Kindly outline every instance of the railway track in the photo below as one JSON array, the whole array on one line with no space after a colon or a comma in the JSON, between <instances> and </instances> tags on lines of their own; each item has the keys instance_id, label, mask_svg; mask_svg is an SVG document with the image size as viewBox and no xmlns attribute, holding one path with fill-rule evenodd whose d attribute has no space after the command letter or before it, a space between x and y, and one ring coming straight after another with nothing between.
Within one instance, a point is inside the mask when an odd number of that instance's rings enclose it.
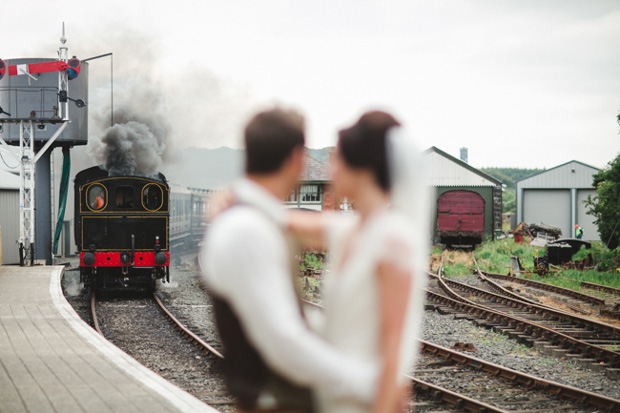
<instances>
[{"instance_id":1,"label":"railway track","mask_svg":"<svg viewBox=\"0 0 620 413\"><path fill-rule=\"evenodd\" d=\"M620 348L620 328L550 307L503 295L449 279L441 279L447 285L463 299L467 300L473 296L477 299L476 304L483 305L506 313L510 313L547 326L557 331L573 337L604 348Z\"/></svg>"},{"instance_id":2,"label":"railway track","mask_svg":"<svg viewBox=\"0 0 620 413\"><path fill-rule=\"evenodd\" d=\"M480 293L488 297L492 296L494 307L473 302L452 290L446 283L455 283L430 274L434 277L429 285L431 289L427 290L427 299L447 311L459 314L464 318L468 318L480 325L496 330L516 339L523 344L538 347L552 354L574 358L591 368L605 368L610 378L618 378L620 363L620 353L573 336L591 337L592 332L586 329L579 331L570 331L565 321L542 323L545 314L552 314L550 308L538 307L534 311L520 310L520 308L527 308L529 304L524 303L484 291ZM552 313L569 320L571 315L567 313ZM467 295L471 292L470 286L464 286ZM604 342L609 345L610 340ZM537 311L543 315L539 316Z\"/></svg>"},{"instance_id":3,"label":"railway track","mask_svg":"<svg viewBox=\"0 0 620 413\"><path fill-rule=\"evenodd\" d=\"M478 270L480 274L484 275L486 277L520 284L533 287L539 290L547 291L589 304L596 307L605 306L605 300L594 296L566 288L553 285L542 282L524 278L486 272Z\"/></svg>"},{"instance_id":4,"label":"railway track","mask_svg":"<svg viewBox=\"0 0 620 413\"><path fill-rule=\"evenodd\" d=\"M567 288L557 286L534 280L519 277L488 272L480 270L476 261L472 254L473 260L478 274L491 284L490 278L507 282L520 284L538 290L550 292L562 296L567 297L577 303L570 303L564 302L562 304L571 310L589 316L596 316L597 311L600 316L612 318L616 319L620 319L620 301L617 300L620 296L620 289L598 284L582 281L573 280L580 283L581 287L587 289L596 291L598 296L584 293ZM593 308L592 312L581 307L582 305ZM601 298L601 295L608 299ZM523 300L527 299L521 296Z\"/></svg>"},{"instance_id":5,"label":"railway track","mask_svg":"<svg viewBox=\"0 0 620 413\"><path fill-rule=\"evenodd\" d=\"M154 291L152 295L155 302L166 317L171 323L180 333L202 349L205 353L214 355L223 360L223 355L216 349L190 330L178 319L172 314L157 295ZM91 316L93 321L93 325L95 329L99 334L104 335L99 324L96 308L96 294L91 294Z\"/></svg>"},{"instance_id":6,"label":"railway track","mask_svg":"<svg viewBox=\"0 0 620 413\"><path fill-rule=\"evenodd\" d=\"M224 356L212 346L203 340L189 329L178 319L169 311L161 300L156 293L153 293L154 300L155 300L161 310L175 327L177 329L186 337L191 341L203 349L207 353L213 354L219 358L223 360Z\"/></svg>"},{"instance_id":7,"label":"railway track","mask_svg":"<svg viewBox=\"0 0 620 413\"><path fill-rule=\"evenodd\" d=\"M528 412L555 411L559 410L580 412L613 411L620 411L620 401L601 395L543 379L489 362L421 340L421 358L416 365L415 376L407 376L411 381L412 389L416 399L410 402L417 412L435 411L438 403L448 404L454 409L461 411L476 412L507 412L511 411ZM307 305L322 308L320 304L304 300Z\"/></svg>"},{"instance_id":8,"label":"railway track","mask_svg":"<svg viewBox=\"0 0 620 413\"><path fill-rule=\"evenodd\" d=\"M96 296L92 294L90 306L94 329L149 368L208 404L224 411L234 411L234 401L226 392L223 383L219 382L219 365L214 360L223 358L222 354L214 347L184 325L163 302L154 292L151 297L142 295L138 298L133 297L123 300L113 300L98 302ZM189 379L182 378L189 375Z\"/></svg>"},{"instance_id":9,"label":"railway track","mask_svg":"<svg viewBox=\"0 0 620 413\"><path fill-rule=\"evenodd\" d=\"M416 366L415 377L411 377L415 393L423 398L429 397L442 400L458 410L480 412L494 412L517 411L522 412L561 411L589 412L602 411L620 411L620 401L572 387L549 381L511 369L507 368L440 346L422 340L421 345L421 357ZM424 406L418 406L418 411L425 411ZM447 392L437 388L442 385Z\"/></svg>"}]
</instances>

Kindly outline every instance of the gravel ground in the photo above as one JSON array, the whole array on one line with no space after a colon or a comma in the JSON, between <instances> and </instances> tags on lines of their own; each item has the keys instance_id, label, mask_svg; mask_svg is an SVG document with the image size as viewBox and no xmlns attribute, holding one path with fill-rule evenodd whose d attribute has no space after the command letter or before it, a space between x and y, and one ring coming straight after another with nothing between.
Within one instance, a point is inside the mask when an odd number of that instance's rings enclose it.
<instances>
[{"instance_id":1,"label":"gravel ground","mask_svg":"<svg viewBox=\"0 0 620 413\"><path fill-rule=\"evenodd\" d=\"M442 315L433 311L425 311L423 339L430 342L450 348L457 342L472 343L477 351L463 353L536 376L589 391L594 392L620 400L620 382L611 380L606 377L604 372L585 369L573 362L546 355L539 351L519 344L514 340L509 339L505 336L475 325L469 321L465 320L455 319L453 315Z\"/></svg>"},{"instance_id":2,"label":"gravel ground","mask_svg":"<svg viewBox=\"0 0 620 413\"><path fill-rule=\"evenodd\" d=\"M588 390L620 400L620 382L608 380L604 373L582 368L578 364L546 355L538 351L519 344L505 336L475 325L467 320L455 319L453 315L442 315L433 311L425 311L423 339L450 348L457 342L472 343L476 349L472 354L476 357L547 379ZM171 310L206 341L213 345L218 342L217 334L211 322L211 308L207 297L198 287L195 275L190 271L175 269L172 275L172 284L159 286L159 295ZM161 359L154 362L142 361L140 355L135 355L137 359L147 366L197 397L205 400L205 392L210 393L209 398L217 393L219 399L224 400L227 396L223 387L218 369L205 364L202 368L209 373L212 377L197 379L197 366L173 371L167 368L161 368ZM74 285L77 272L68 270L64 286L67 291L67 297L81 316L89 322L88 305L78 286ZM157 345L176 338L162 334ZM214 406L223 411L233 411L230 406ZM477 284L477 280L473 277L463 282ZM143 353L148 355L151 345L145 345ZM191 264L191 257L186 257L185 262ZM203 360L199 360L199 364L207 360L202 353ZM182 352L192 353L189 349Z\"/></svg>"},{"instance_id":3,"label":"gravel ground","mask_svg":"<svg viewBox=\"0 0 620 413\"><path fill-rule=\"evenodd\" d=\"M98 298L98 310L100 324L106 338L145 366L196 397L223 412L234 412L233 401L226 391L221 375L221 363L214 355L204 353L173 329L158 308L152 298L143 294L123 294L119 296L111 296L107 294ZM206 341L212 344L218 341L211 326L208 297L197 286L196 278L190 271L172 270L172 283L160 286L159 295L172 312L179 317L185 311L192 315L185 322ZM83 319L92 325L90 317L89 299L77 283L79 276L78 271L67 271L63 283L66 297ZM177 314L180 307L181 314Z\"/></svg>"},{"instance_id":4,"label":"gravel ground","mask_svg":"<svg viewBox=\"0 0 620 413\"><path fill-rule=\"evenodd\" d=\"M594 413L600 410L596 407L585 406L580 403L555 397L542 390L532 389L525 390L524 385L514 384L507 380L498 378L490 374L478 372L468 366L461 366L452 364L439 357L435 357L428 354L423 354L418 362L419 369L418 378L422 380L456 392L502 409L513 411L519 411L537 409L534 411L590 412ZM432 404L432 394L423 394L415 400L427 402L423 405L417 404L415 412L426 412L435 411L439 407Z\"/></svg>"}]
</instances>

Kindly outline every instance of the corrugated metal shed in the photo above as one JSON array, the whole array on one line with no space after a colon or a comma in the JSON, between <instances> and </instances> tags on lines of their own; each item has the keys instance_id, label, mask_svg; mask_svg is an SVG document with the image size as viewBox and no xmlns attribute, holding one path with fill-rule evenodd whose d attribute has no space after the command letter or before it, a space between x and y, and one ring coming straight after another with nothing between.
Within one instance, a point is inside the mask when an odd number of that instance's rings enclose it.
<instances>
[{"instance_id":1,"label":"corrugated metal shed","mask_svg":"<svg viewBox=\"0 0 620 413\"><path fill-rule=\"evenodd\" d=\"M555 167L519 181L516 182L517 188L554 188L558 189L563 188L577 188L592 189L592 176L598 172L598 168L574 160Z\"/></svg>"},{"instance_id":2,"label":"corrugated metal shed","mask_svg":"<svg viewBox=\"0 0 620 413\"><path fill-rule=\"evenodd\" d=\"M493 187L497 185L501 185L501 182L495 178L446 153L433 146L424 152L429 170L429 174L427 177L427 183L432 186L436 187L445 186L456 186Z\"/></svg>"},{"instance_id":3,"label":"corrugated metal shed","mask_svg":"<svg viewBox=\"0 0 620 413\"><path fill-rule=\"evenodd\" d=\"M19 264L19 256L16 242L19 236L19 177L3 170L0 170L0 226L2 230L2 264Z\"/></svg>"},{"instance_id":4,"label":"corrugated metal shed","mask_svg":"<svg viewBox=\"0 0 620 413\"><path fill-rule=\"evenodd\" d=\"M517 222L536 223L542 223L559 227L564 237L574 237L576 223L584 229L584 239L591 240L600 240L597 227L594 223L595 217L587 215L587 209L583 201L589 196L595 197L596 193L592 185L594 176L600 169L574 160L516 182L516 192Z\"/></svg>"}]
</instances>

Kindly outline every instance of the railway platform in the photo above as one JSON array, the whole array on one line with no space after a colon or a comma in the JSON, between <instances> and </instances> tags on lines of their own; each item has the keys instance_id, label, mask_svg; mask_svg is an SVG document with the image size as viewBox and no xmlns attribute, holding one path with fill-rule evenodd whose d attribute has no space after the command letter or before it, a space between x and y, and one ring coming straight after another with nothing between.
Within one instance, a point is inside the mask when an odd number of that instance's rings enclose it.
<instances>
[{"instance_id":1,"label":"railway platform","mask_svg":"<svg viewBox=\"0 0 620 413\"><path fill-rule=\"evenodd\" d=\"M0 412L218 412L149 370L95 332L91 327L84 323L65 299L60 284L64 268L60 266L19 267L14 266L0 266Z\"/></svg>"}]
</instances>

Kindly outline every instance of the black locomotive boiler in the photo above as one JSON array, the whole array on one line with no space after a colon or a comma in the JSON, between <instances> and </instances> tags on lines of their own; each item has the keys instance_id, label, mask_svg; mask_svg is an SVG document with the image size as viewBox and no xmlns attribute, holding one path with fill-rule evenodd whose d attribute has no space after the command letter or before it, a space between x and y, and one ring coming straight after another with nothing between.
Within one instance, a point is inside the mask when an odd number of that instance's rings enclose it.
<instances>
[{"instance_id":1,"label":"black locomotive boiler","mask_svg":"<svg viewBox=\"0 0 620 413\"><path fill-rule=\"evenodd\" d=\"M77 173L75 180L75 237L80 257L80 267L81 281L95 289L114 289L123 288L154 289L157 278L169 281L169 187L163 174L150 178L134 176L109 176L107 171L99 167L93 167Z\"/></svg>"}]
</instances>

